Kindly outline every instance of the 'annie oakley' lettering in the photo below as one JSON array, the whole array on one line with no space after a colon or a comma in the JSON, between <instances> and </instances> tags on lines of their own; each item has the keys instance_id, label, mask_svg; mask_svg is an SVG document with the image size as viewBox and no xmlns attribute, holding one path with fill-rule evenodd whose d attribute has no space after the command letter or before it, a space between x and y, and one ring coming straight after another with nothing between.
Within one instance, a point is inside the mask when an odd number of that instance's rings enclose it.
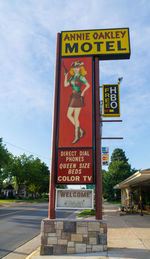
<instances>
[{"instance_id":1,"label":"'annie oakley' lettering","mask_svg":"<svg viewBox=\"0 0 150 259\"><path fill-rule=\"evenodd\" d=\"M93 181L93 174L92 155L92 149L85 150L75 149L77 150L70 149L69 151L67 150L59 150L58 155L58 164L57 179L57 183L92 183Z\"/></svg>"},{"instance_id":2,"label":"'annie oakley' lettering","mask_svg":"<svg viewBox=\"0 0 150 259\"><path fill-rule=\"evenodd\" d=\"M90 40L92 36L93 39L113 39L124 38L124 37L127 32L126 30L124 31L118 31L120 30L116 31L102 32L86 33L82 32L84 33L79 32L81 33L76 32L78 33L66 33L65 38L64 36L64 41L71 41L86 40Z\"/></svg>"}]
</instances>

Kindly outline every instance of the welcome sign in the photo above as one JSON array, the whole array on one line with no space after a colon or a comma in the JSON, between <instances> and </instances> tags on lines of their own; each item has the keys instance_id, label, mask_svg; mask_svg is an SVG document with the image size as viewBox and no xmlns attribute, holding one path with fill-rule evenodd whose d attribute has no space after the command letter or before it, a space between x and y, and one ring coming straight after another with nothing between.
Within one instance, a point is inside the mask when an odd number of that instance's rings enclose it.
<instances>
[{"instance_id":1,"label":"welcome sign","mask_svg":"<svg viewBox=\"0 0 150 259\"><path fill-rule=\"evenodd\" d=\"M72 190L60 189L56 189L56 205L55 203L56 209L93 209L94 205L94 192L92 189L86 190L85 189L83 190L76 189Z\"/></svg>"}]
</instances>

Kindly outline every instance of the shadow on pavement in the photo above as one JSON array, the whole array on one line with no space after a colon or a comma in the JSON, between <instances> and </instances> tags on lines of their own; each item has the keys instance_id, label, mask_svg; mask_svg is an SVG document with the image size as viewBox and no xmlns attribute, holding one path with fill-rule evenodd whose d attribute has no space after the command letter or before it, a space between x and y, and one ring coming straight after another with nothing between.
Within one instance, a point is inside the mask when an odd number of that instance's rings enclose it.
<instances>
[{"instance_id":1,"label":"shadow on pavement","mask_svg":"<svg viewBox=\"0 0 150 259\"><path fill-rule=\"evenodd\" d=\"M150 259L150 250L145 249L131 248L121 248L113 247L109 247L108 251L108 255L110 259L115 257L118 258L118 257L121 258L128 258L145 259Z\"/></svg>"},{"instance_id":2,"label":"shadow on pavement","mask_svg":"<svg viewBox=\"0 0 150 259\"><path fill-rule=\"evenodd\" d=\"M1 256L5 255L3 256L7 256L8 254L13 252L14 254L27 255L29 255L27 253L23 252L18 252L13 250L1 249L0 250L1 254L0 252ZM1 258L3 258L2 256Z\"/></svg>"}]
</instances>

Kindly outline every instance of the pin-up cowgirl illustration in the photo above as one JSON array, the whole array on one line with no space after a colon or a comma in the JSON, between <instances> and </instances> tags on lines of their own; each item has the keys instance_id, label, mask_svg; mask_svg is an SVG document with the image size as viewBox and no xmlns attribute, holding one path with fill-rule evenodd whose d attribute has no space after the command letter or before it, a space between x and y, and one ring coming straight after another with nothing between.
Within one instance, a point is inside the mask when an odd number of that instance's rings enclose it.
<instances>
[{"instance_id":1,"label":"pin-up cowgirl illustration","mask_svg":"<svg viewBox=\"0 0 150 259\"><path fill-rule=\"evenodd\" d=\"M70 97L70 101L68 106L67 117L74 126L74 139L72 142L72 144L74 144L78 142L84 136L86 132L85 131L80 125L79 117L82 107L84 107L85 106L84 99L85 92L87 91L90 86L90 85L85 77L85 76L87 73L87 72L84 67L84 62L80 62L78 59L78 61L74 61L71 65L71 67L70 71L67 70L65 66L64 65L65 71L64 86L66 87L71 86L73 90L72 89L72 93ZM68 73L70 73L71 76L68 80ZM83 85L85 86L83 89Z\"/></svg>"}]
</instances>

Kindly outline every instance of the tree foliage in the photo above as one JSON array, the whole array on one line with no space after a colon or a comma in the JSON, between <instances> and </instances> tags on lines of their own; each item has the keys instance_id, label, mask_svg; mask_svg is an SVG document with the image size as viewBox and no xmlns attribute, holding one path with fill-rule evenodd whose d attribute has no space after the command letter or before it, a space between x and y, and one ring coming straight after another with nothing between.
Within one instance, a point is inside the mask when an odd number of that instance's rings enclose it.
<instances>
[{"instance_id":1,"label":"tree foliage","mask_svg":"<svg viewBox=\"0 0 150 259\"><path fill-rule=\"evenodd\" d=\"M14 178L15 183L17 191L19 192L24 189L28 193L32 193L36 198L36 194L42 194L42 192L48 192L49 188L49 172L48 168L45 163L41 162L42 161L38 158L34 159L33 155L27 156L24 154L22 155L14 158L9 166L9 169Z\"/></svg>"},{"instance_id":2,"label":"tree foliage","mask_svg":"<svg viewBox=\"0 0 150 259\"><path fill-rule=\"evenodd\" d=\"M47 192L48 194L49 188L49 172L48 167L44 164L46 163L42 163L39 158L36 158L33 162L31 166L32 166L32 173L30 177L30 181L28 181L28 190L34 194L36 197L36 193L42 194L43 192Z\"/></svg>"},{"instance_id":3,"label":"tree foliage","mask_svg":"<svg viewBox=\"0 0 150 259\"><path fill-rule=\"evenodd\" d=\"M128 162L128 158L127 160L125 153L122 149L118 148L116 148L113 152L111 158L111 162L118 161L124 161L122 162L127 163Z\"/></svg>"},{"instance_id":4,"label":"tree foliage","mask_svg":"<svg viewBox=\"0 0 150 259\"><path fill-rule=\"evenodd\" d=\"M5 168L8 164L10 156L10 155L8 151L3 143L3 141L1 137L0 140L0 188L2 185L4 180L8 177L7 172L5 169Z\"/></svg>"},{"instance_id":5,"label":"tree foliage","mask_svg":"<svg viewBox=\"0 0 150 259\"><path fill-rule=\"evenodd\" d=\"M3 143L2 138L0 138L0 188L2 188L4 183L9 183L14 184L16 190L20 193L24 191L29 194L30 192L35 198L37 194L40 195L45 192L46 193L50 192L49 191L49 170L46 164L43 162L38 158L34 158L32 155L28 156L25 154L18 156L14 156L10 153L8 151Z\"/></svg>"},{"instance_id":6,"label":"tree foliage","mask_svg":"<svg viewBox=\"0 0 150 259\"><path fill-rule=\"evenodd\" d=\"M103 196L109 200L118 199L116 200L120 199L120 190L114 190L113 187L117 184L124 180L132 174L133 172L124 151L121 149L115 149L112 154L111 159L111 161L108 168L108 172L107 172L103 170L102 174L103 188Z\"/></svg>"}]
</instances>

